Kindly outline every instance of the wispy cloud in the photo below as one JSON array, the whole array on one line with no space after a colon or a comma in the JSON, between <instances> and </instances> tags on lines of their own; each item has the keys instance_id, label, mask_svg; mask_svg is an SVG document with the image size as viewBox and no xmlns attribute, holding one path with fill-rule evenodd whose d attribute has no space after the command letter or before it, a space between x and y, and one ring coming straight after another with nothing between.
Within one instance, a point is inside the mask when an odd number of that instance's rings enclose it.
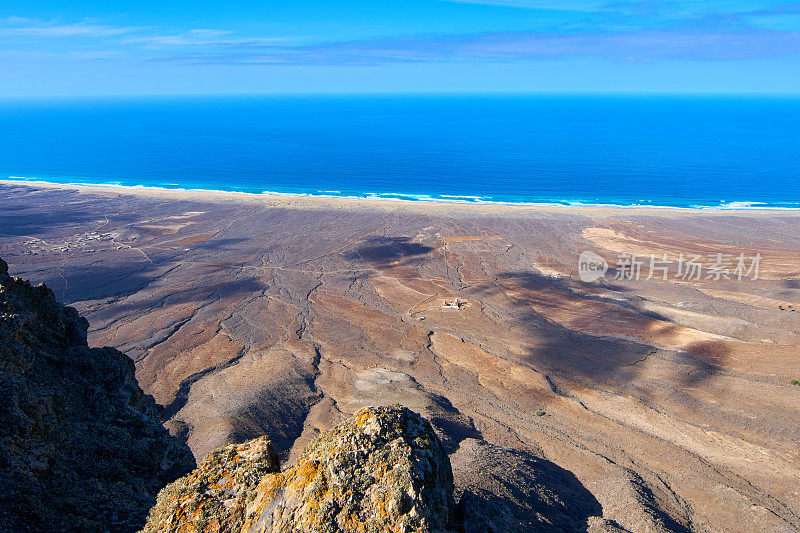
<instances>
[{"instance_id":1,"label":"wispy cloud","mask_svg":"<svg viewBox=\"0 0 800 533\"><path fill-rule=\"evenodd\" d=\"M140 27L130 27L99 24L89 20L73 23L60 23L54 20L50 21L44 21L22 17L10 17L0 20L0 35L15 36L25 36L41 38L86 37L94 38L116 36L138 32L144 29Z\"/></svg>"},{"instance_id":2,"label":"wispy cloud","mask_svg":"<svg viewBox=\"0 0 800 533\"><path fill-rule=\"evenodd\" d=\"M291 41L285 38L275 37L235 37L231 31L208 29L193 29L181 33L164 35L147 35L127 38L122 40L122 44L139 44L151 48L190 47L217 46L252 46L276 44L282 43L286 44Z\"/></svg>"},{"instance_id":3,"label":"wispy cloud","mask_svg":"<svg viewBox=\"0 0 800 533\"><path fill-rule=\"evenodd\" d=\"M792 32L769 30L753 30L746 32L712 32L652 30L614 33L587 33L573 34L522 32L494 32L454 36L438 35L397 37L393 38L324 43L302 46L264 46L259 49L218 51L206 54L202 53L154 57L150 60L197 63L262 64L372 64L390 62L481 61L503 61L557 59L572 57L597 57L621 61L646 62L661 59L719 60L749 59L793 55L800 55L800 32Z\"/></svg>"},{"instance_id":4,"label":"wispy cloud","mask_svg":"<svg viewBox=\"0 0 800 533\"><path fill-rule=\"evenodd\" d=\"M73 38L74 46L39 47L44 50L72 60L100 61L123 56L128 60L209 64L366 65L400 62L484 61L488 62L593 57L630 62L646 62L664 59L711 60L719 61L800 55L800 31L781 26L769 27L757 25L761 18L800 14L800 2L778 3L756 7L739 4L738 11L719 11L711 8L720 4L718 0L697 0L689 10L687 1L645 0L627 2L585 0L570 3L570 7L588 11L568 19L564 26L549 30L479 32L456 34L398 35L376 38L312 42L308 38L245 34L224 29L208 28L168 31L153 27L116 26L87 19L77 22L45 21L20 17L0 18L0 38L29 36L25 43L46 43L49 38ZM553 0L444 0L450 2L499 4L542 9L562 9L564 3Z\"/></svg>"}]
</instances>

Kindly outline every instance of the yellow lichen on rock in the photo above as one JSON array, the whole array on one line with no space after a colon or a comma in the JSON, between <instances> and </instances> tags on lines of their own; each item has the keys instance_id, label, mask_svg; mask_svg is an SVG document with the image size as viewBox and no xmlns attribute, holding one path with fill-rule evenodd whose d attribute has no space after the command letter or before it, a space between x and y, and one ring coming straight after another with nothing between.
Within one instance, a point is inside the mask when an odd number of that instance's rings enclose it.
<instances>
[{"instance_id":1,"label":"yellow lichen on rock","mask_svg":"<svg viewBox=\"0 0 800 533\"><path fill-rule=\"evenodd\" d=\"M257 441L223 449L210 455L196 471L168 487L160 494L145 531L181 531L187 520L207 531L261 533L283 532L422 533L446 530L451 517L453 481L449 460L429 423L410 410L398 407L365 408L351 419L319 437L307 447L295 465L282 472L264 471L254 483L249 476L239 476L238 468L248 468L249 462L262 456L257 453L248 455ZM189 519L182 509L186 493L202 514ZM223 487L222 479L234 481Z\"/></svg>"},{"instance_id":2,"label":"yellow lichen on rock","mask_svg":"<svg viewBox=\"0 0 800 533\"><path fill-rule=\"evenodd\" d=\"M198 469L169 485L159 493L157 502L152 511L143 532L163 532L188 533L198 531L239 531L244 524L244 508L256 495L256 487L266 474L279 471L279 463L268 437L261 437L247 443L227 446L208 455Z\"/></svg>"}]
</instances>

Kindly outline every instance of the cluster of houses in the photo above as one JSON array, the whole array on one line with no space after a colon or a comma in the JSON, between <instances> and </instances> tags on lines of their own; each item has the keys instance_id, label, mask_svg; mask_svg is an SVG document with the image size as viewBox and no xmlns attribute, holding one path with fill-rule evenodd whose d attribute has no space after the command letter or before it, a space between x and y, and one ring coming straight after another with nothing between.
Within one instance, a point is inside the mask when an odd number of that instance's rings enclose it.
<instances>
[{"instance_id":1,"label":"cluster of houses","mask_svg":"<svg viewBox=\"0 0 800 533\"><path fill-rule=\"evenodd\" d=\"M76 248L80 248L82 252L93 252L94 250L85 248L86 245L95 242L114 241L115 235L111 233L105 233L99 234L92 232L92 233L76 236L72 240L56 245L50 245L38 239L27 240L23 243L29 247L21 253L28 255L38 255L45 252L50 253L59 254L72 251Z\"/></svg>"}]
</instances>

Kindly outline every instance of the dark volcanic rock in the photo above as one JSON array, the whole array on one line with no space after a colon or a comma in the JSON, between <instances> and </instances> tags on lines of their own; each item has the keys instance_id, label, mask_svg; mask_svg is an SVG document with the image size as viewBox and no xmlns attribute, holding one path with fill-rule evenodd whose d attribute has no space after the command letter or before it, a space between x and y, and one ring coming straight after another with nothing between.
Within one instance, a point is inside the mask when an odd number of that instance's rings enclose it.
<instances>
[{"instance_id":1,"label":"dark volcanic rock","mask_svg":"<svg viewBox=\"0 0 800 533\"><path fill-rule=\"evenodd\" d=\"M0 260L0 485L3 489L0 507L0 530L17 531L134 530L142 526L158 491L165 485L194 468L195 463L188 447L168 434L160 424L155 402L141 390L134 376L134 365L128 357L113 348L89 348L86 341L87 321L72 308L59 304L50 290L9 276L7 264Z\"/></svg>"},{"instance_id":2,"label":"dark volcanic rock","mask_svg":"<svg viewBox=\"0 0 800 533\"><path fill-rule=\"evenodd\" d=\"M369 532L389 531L422 533L444 531L451 517L453 481L450 463L442 445L429 423L410 410L399 407L364 408L356 416L322 435L309 445L295 464L281 473L277 471L270 445L262 438L237 446L229 446L209 456L198 470L179 480L161 492L145 529L146 533L187 531L238 532ZM245 472L266 472L258 479Z\"/></svg>"}]
</instances>

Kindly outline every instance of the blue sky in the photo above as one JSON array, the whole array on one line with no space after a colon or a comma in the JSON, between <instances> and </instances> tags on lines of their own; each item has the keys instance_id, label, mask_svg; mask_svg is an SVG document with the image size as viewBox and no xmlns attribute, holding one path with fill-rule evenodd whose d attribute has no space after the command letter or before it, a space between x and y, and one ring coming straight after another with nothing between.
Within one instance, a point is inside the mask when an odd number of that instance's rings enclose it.
<instances>
[{"instance_id":1,"label":"blue sky","mask_svg":"<svg viewBox=\"0 0 800 533\"><path fill-rule=\"evenodd\" d=\"M526 92L577 91L600 92L800 92L800 3L744 0L648 0L631 2L580 0L346 0L176 1L2 0L0 10L0 97L153 94L206 94L328 92Z\"/></svg>"}]
</instances>

